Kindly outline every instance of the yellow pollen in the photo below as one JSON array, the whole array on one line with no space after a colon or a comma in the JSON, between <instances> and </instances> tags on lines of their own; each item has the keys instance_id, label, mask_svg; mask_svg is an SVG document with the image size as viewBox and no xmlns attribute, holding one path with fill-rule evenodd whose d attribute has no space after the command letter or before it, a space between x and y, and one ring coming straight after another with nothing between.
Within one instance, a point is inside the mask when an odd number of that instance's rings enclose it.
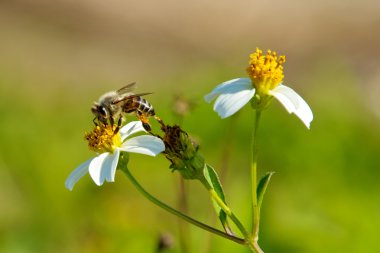
<instances>
[{"instance_id":1,"label":"yellow pollen","mask_svg":"<svg viewBox=\"0 0 380 253\"><path fill-rule=\"evenodd\" d=\"M268 50L266 55L263 55L262 50L256 47L256 52L252 53L250 57L249 65L247 69L248 74L252 81L253 85L256 89L259 94L263 95L267 95L269 91L273 89L280 84L284 77L282 64L285 62L285 56L279 56L278 58L276 52Z\"/></svg>"},{"instance_id":2,"label":"yellow pollen","mask_svg":"<svg viewBox=\"0 0 380 253\"><path fill-rule=\"evenodd\" d=\"M116 148L121 146L121 137L119 132L115 133L115 130L116 126L106 125L99 125L94 127L93 131L89 133L86 132L84 137L88 141L88 145L89 149L98 153L108 152L113 153Z\"/></svg>"}]
</instances>

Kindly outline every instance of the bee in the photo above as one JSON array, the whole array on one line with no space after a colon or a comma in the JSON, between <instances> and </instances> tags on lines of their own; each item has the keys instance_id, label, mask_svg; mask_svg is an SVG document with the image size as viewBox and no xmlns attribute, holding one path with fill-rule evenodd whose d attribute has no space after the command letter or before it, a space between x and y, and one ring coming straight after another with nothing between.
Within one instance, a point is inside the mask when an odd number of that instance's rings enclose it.
<instances>
[{"instance_id":1,"label":"bee","mask_svg":"<svg viewBox=\"0 0 380 253\"><path fill-rule=\"evenodd\" d=\"M136 83L131 83L115 91L111 91L104 94L100 97L98 101L93 104L91 110L95 117L93 121L96 125L100 123L113 125L117 122L115 133L119 131L121 125L125 114L135 113L137 117L142 123L145 130L152 131L149 122L149 117L155 116L155 112L153 106L145 99L141 97L153 93L143 93L135 94L131 92L135 87Z\"/></svg>"}]
</instances>

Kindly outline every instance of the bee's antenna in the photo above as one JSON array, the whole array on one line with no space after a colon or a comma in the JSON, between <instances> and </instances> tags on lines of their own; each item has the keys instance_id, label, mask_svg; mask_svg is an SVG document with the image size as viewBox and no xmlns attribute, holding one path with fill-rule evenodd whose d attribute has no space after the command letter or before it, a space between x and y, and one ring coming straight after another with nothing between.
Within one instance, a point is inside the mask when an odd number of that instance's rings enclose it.
<instances>
[{"instance_id":1,"label":"bee's antenna","mask_svg":"<svg viewBox=\"0 0 380 253\"><path fill-rule=\"evenodd\" d=\"M93 120L92 120L96 127L98 125L96 121L94 121L98 118L96 117L94 117Z\"/></svg>"}]
</instances>

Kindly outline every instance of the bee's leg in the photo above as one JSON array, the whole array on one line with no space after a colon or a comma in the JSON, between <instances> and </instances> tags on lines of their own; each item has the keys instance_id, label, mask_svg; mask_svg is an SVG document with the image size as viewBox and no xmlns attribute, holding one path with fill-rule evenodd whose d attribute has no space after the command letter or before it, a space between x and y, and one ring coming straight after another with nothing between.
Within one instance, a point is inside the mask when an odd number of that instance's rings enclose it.
<instances>
[{"instance_id":1,"label":"bee's leg","mask_svg":"<svg viewBox=\"0 0 380 253\"><path fill-rule=\"evenodd\" d=\"M149 123L143 122L142 123L142 124L145 130L149 132L151 132L151 127Z\"/></svg>"},{"instance_id":2,"label":"bee's leg","mask_svg":"<svg viewBox=\"0 0 380 253\"><path fill-rule=\"evenodd\" d=\"M94 118L94 122L96 126L101 125L106 125L106 119L102 117L98 116L97 118L97 122L96 123Z\"/></svg>"},{"instance_id":3,"label":"bee's leg","mask_svg":"<svg viewBox=\"0 0 380 253\"><path fill-rule=\"evenodd\" d=\"M119 117L116 128L115 127L114 134L118 133L118 132L120 129L120 127L122 123L122 116L119 116Z\"/></svg>"},{"instance_id":4,"label":"bee's leg","mask_svg":"<svg viewBox=\"0 0 380 253\"><path fill-rule=\"evenodd\" d=\"M154 116L154 117L162 127L165 127L165 125L162 119L155 115Z\"/></svg>"},{"instance_id":5,"label":"bee's leg","mask_svg":"<svg viewBox=\"0 0 380 253\"><path fill-rule=\"evenodd\" d=\"M110 115L109 119L111 127L112 126L114 125L114 120L113 115Z\"/></svg>"},{"instance_id":6,"label":"bee's leg","mask_svg":"<svg viewBox=\"0 0 380 253\"><path fill-rule=\"evenodd\" d=\"M110 126L113 128L115 124L113 115L110 115L109 120ZM116 134L119 130L119 125L117 125L114 130L114 134Z\"/></svg>"},{"instance_id":7,"label":"bee's leg","mask_svg":"<svg viewBox=\"0 0 380 253\"><path fill-rule=\"evenodd\" d=\"M138 118L142 123L142 125L147 132L151 132L151 127L149 123L147 118L144 116L142 112L138 111L137 110L136 114Z\"/></svg>"}]
</instances>

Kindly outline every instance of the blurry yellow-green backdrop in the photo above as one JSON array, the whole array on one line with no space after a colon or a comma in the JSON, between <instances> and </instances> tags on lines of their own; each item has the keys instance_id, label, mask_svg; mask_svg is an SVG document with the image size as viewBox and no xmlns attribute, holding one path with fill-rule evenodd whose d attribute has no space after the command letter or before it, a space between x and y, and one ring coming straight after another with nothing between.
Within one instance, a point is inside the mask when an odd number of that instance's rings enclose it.
<instances>
[{"instance_id":1,"label":"blurry yellow-green backdrop","mask_svg":"<svg viewBox=\"0 0 380 253\"><path fill-rule=\"evenodd\" d=\"M249 170L250 137L252 125L252 110L247 106L236 116L221 121L202 97L219 83L237 77L244 77L249 54L259 47L264 50L269 48L287 56L285 67L285 83L299 92L313 109L314 119L309 132L294 115L289 116L276 102L264 113L259 135L259 172L276 171L264 201L260 237L262 248L269 253L326 252L380 252L379 234L380 230L380 123L380 35L379 2L375 0L270 1L200 1L134 1L4 0L0 5L0 252L21 253L42 252L154 252L160 234L169 235L173 241L172 248L164 252L181 252L178 240L178 220L152 204L136 191L122 173L117 173L116 182L98 187L86 175L70 193L64 186L65 179L75 167L93 155L87 148L83 138L84 131L92 129L91 103L103 93L133 81L138 82L138 92L154 92L148 99L166 123L177 123L172 111L174 94L181 94L195 105L183 122L184 128L198 140L206 160L222 173L228 203L247 225L250 221ZM149 191L173 206L177 205L178 175L168 169L169 164L163 157L153 158L131 154L130 169ZM190 226L191 252L248 252L243 247ZM190 215L218 227L207 193L197 182L187 182Z\"/></svg>"}]
</instances>

